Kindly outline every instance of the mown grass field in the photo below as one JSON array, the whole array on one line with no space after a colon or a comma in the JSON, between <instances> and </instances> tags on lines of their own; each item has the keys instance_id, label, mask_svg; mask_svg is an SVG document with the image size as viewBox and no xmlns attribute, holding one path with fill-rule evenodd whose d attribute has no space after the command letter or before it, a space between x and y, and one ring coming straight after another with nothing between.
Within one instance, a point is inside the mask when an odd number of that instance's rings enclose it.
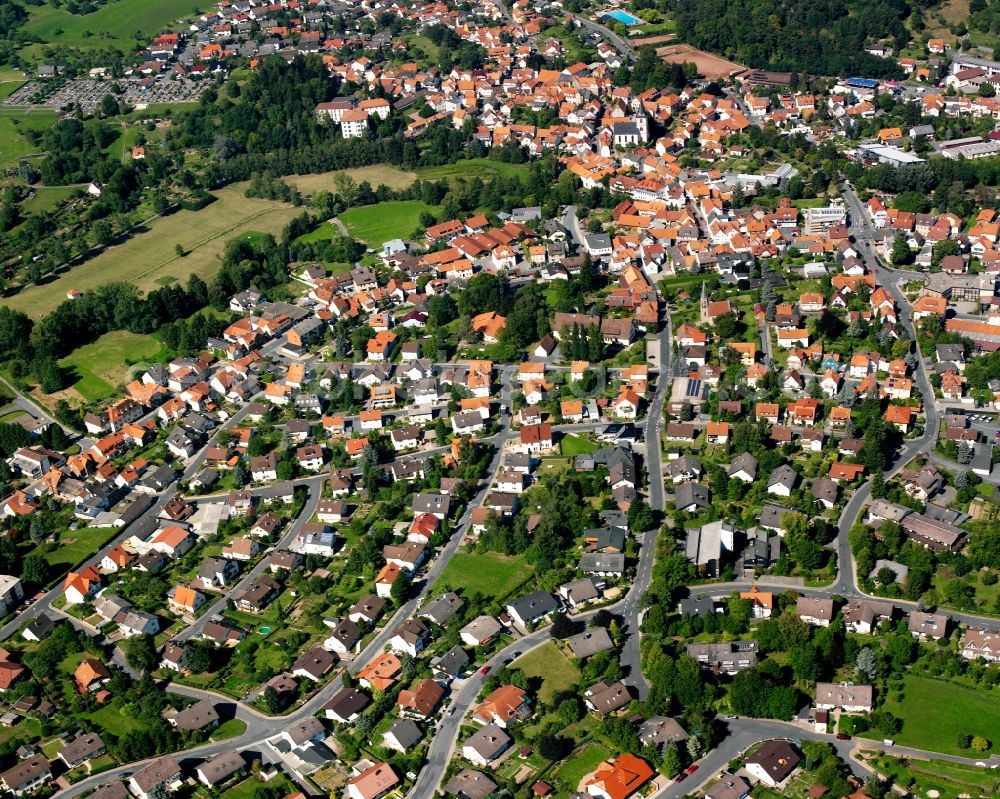
<instances>
[{"instance_id":1,"label":"mown grass field","mask_svg":"<svg viewBox=\"0 0 1000 799\"><path fill-rule=\"evenodd\" d=\"M883 708L903 720L903 729L894 739L898 744L941 753L973 756L968 750L960 750L957 744L958 734L980 735L997 745L1000 741L1000 698L983 691L979 691L942 680L908 674L904 679L903 701L899 702L890 694ZM875 733L869 733L868 737L883 737Z\"/></svg>"},{"instance_id":2,"label":"mown grass field","mask_svg":"<svg viewBox=\"0 0 1000 799\"><path fill-rule=\"evenodd\" d=\"M580 678L579 670L558 648L554 642L550 641L513 661L510 667L520 669L525 675L543 679L538 698L548 704L556 694L574 686Z\"/></svg>"},{"instance_id":3,"label":"mown grass field","mask_svg":"<svg viewBox=\"0 0 1000 799\"><path fill-rule=\"evenodd\" d=\"M57 571L67 571L95 553L116 534L116 528L83 528L76 530L64 530L60 535L58 546L45 555L47 562Z\"/></svg>"},{"instance_id":4,"label":"mown grass field","mask_svg":"<svg viewBox=\"0 0 1000 799\"><path fill-rule=\"evenodd\" d=\"M45 4L26 6L30 17L22 29L30 39L48 44L68 45L92 49L99 49L113 46L126 51L134 50L137 44L136 33L140 34L143 40L168 24L190 14L208 8L211 4L197 0L110 0L95 12L84 15L72 14L64 9Z\"/></svg>"},{"instance_id":5,"label":"mown grass field","mask_svg":"<svg viewBox=\"0 0 1000 799\"><path fill-rule=\"evenodd\" d=\"M133 368L137 365L165 360L167 354L162 343L152 335L141 335L123 331L113 331L102 336L92 343L76 349L70 356L60 361L60 365L74 373L78 379L71 385L88 403L112 396L128 381Z\"/></svg>"},{"instance_id":6,"label":"mown grass field","mask_svg":"<svg viewBox=\"0 0 1000 799\"><path fill-rule=\"evenodd\" d=\"M240 235L257 232L277 235L300 210L286 204L244 196L245 184L234 184L215 192L217 200L199 211L183 211L151 221L146 232L135 233L132 238L111 248L44 285L28 287L12 297L3 299L3 303L24 312L34 319L44 316L65 299L68 289L84 291L115 281L128 281L147 292L174 280L184 283L191 274L198 274L209 281L217 270L227 241ZM187 253L183 258L176 254L175 247L179 242Z\"/></svg>"},{"instance_id":7,"label":"mown grass field","mask_svg":"<svg viewBox=\"0 0 1000 799\"><path fill-rule=\"evenodd\" d=\"M594 452L599 448L598 445L585 438L571 434L565 435L560 439L560 454L567 457L572 457L582 454L588 454Z\"/></svg>"},{"instance_id":8,"label":"mown grass field","mask_svg":"<svg viewBox=\"0 0 1000 799\"><path fill-rule=\"evenodd\" d=\"M527 166L523 164L512 164L482 158L461 160L455 163L438 166L420 167L415 170L417 176L426 180L434 180L448 178L471 178L476 176L483 177L495 175L501 175L505 177L516 177L525 174Z\"/></svg>"},{"instance_id":9,"label":"mown grass field","mask_svg":"<svg viewBox=\"0 0 1000 799\"><path fill-rule=\"evenodd\" d=\"M358 207L349 209L340 215L341 220L347 228L352 237L373 247L379 246L386 241L397 238L409 238L420 223L420 216L424 211L433 213L434 208L419 200L403 200Z\"/></svg>"},{"instance_id":10,"label":"mown grass field","mask_svg":"<svg viewBox=\"0 0 1000 799\"><path fill-rule=\"evenodd\" d=\"M54 111L42 110L25 110L0 107L0 167L15 166L20 158L36 153L37 149L24 135L27 130L44 131L55 123L57 116Z\"/></svg>"},{"instance_id":11,"label":"mown grass field","mask_svg":"<svg viewBox=\"0 0 1000 799\"><path fill-rule=\"evenodd\" d=\"M490 597L504 597L531 575L531 568L520 558L492 552L480 553L458 552L453 556L435 584L435 592L450 590L460 590L470 593L478 593Z\"/></svg>"},{"instance_id":12,"label":"mown grass field","mask_svg":"<svg viewBox=\"0 0 1000 799\"><path fill-rule=\"evenodd\" d=\"M333 179L336 174L343 173L359 183L367 180L374 189L381 183L393 189L400 189L408 187L415 181L417 175L388 165L375 165L360 168L305 175L294 175L283 178L285 182L296 187L301 193L310 195L322 190L335 191Z\"/></svg>"}]
</instances>

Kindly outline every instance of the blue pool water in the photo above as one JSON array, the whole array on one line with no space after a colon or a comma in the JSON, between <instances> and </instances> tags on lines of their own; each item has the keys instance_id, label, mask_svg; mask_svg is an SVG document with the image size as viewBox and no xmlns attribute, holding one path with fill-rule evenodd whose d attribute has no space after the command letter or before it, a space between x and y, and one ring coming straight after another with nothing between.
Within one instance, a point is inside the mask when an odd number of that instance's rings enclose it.
<instances>
[{"instance_id":1,"label":"blue pool water","mask_svg":"<svg viewBox=\"0 0 1000 799\"><path fill-rule=\"evenodd\" d=\"M618 9L605 12L601 15L609 17L616 21L628 26L643 24L643 20L623 10Z\"/></svg>"}]
</instances>

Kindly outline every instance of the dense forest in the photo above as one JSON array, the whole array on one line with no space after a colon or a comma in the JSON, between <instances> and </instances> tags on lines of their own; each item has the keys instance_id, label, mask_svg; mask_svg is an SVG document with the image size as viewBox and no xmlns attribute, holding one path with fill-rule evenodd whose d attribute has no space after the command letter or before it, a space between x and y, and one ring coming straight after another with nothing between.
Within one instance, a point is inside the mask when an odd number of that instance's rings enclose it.
<instances>
[{"instance_id":1,"label":"dense forest","mask_svg":"<svg viewBox=\"0 0 1000 799\"><path fill-rule=\"evenodd\" d=\"M875 40L888 39L898 50L908 42L910 34L904 23L923 0L715 0L677 0L674 10L678 34L694 46L725 55L750 67L798 71L819 75L844 76L853 75L875 78L902 78L900 67L895 61L874 56L865 52L865 44Z\"/></svg>"}]
</instances>

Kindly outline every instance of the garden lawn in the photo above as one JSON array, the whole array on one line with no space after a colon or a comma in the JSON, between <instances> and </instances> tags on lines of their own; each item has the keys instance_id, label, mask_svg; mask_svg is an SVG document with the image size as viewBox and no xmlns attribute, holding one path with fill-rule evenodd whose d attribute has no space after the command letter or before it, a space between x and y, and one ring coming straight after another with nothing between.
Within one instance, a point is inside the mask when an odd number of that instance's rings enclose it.
<instances>
[{"instance_id":1,"label":"garden lawn","mask_svg":"<svg viewBox=\"0 0 1000 799\"><path fill-rule=\"evenodd\" d=\"M453 556L435 584L435 592L461 589L470 593L479 593L487 597L500 598L509 594L530 576L532 569L520 557L504 555L496 552L478 553L458 552Z\"/></svg>"},{"instance_id":2,"label":"garden lawn","mask_svg":"<svg viewBox=\"0 0 1000 799\"><path fill-rule=\"evenodd\" d=\"M400 238L409 238L420 225L420 215L425 212L433 213L434 208L419 200L389 201L387 202L350 208L339 216L353 238L364 242L371 247L376 247L391 239Z\"/></svg>"},{"instance_id":3,"label":"garden lawn","mask_svg":"<svg viewBox=\"0 0 1000 799\"><path fill-rule=\"evenodd\" d=\"M549 641L511 662L510 668L517 668L530 677L541 677L542 683L538 697L547 704L557 694L572 687L579 681L580 675L579 671L559 649L554 642Z\"/></svg>"},{"instance_id":4,"label":"garden lawn","mask_svg":"<svg viewBox=\"0 0 1000 799\"><path fill-rule=\"evenodd\" d=\"M0 166L16 166L19 159L38 152L38 148L29 141L24 134L28 130L42 131L51 127L57 119L57 112L46 110L28 110L0 107Z\"/></svg>"},{"instance_id":5,"label":"garden lawn","mask_svg":"<svg viewBox=\"0 0 1000 799\"><path fill-rule=\"evenodd\" d=\"M251 775L250 777L238 783L221 794L221 799L252 799L257 788L264 784ZM286 795L296 788L286 776L280 775L268 785L277 787L283 791Z\"/></svg>"},{"instance_id":6,"label":"garden lawn","mask_svg":"<svg viewBox=\"0 0 1000 799\"><path fill-rule=\"evenodd\" d=\"M167 278L184 284L191 274L198 274L209 282L217 272L227 241L245 234L278 234L300 210L288 204L243 196L247 183L228 186L214 193L217 200L199 211L181 210L171 215L153 220L145 231L137 232L128 240L112 247L44 285L27 287L15 295L4 299L3 303L24 312L35 320L44 316L66 299L66 292L71 289L82 291L93 289L114 281L127 281L146 291L160 287ZM182 258L175 253L176 244L181 244L187 254ZM0 142L4 141L0 115Z\"/></svg>"},{"instance_id":7,"label":"garden lawn","mask_svg":"<svg viewBox=\"0 0 1000 799\"><path fill-rule=\"evenodd\" d=\"M596 451L599 447L595 444L587 439L573 435L564 435L560 440L560 454L567 457L571 457L582 454L588 454Z\"/></svg>"},{"instance_id":8,"label":"garden lawn","mask_svg":"<svg viewBox=\"0 0 1000 799\"><path fill-rule=\"evenodd\" d=\"M600 745L592 744L569 757L556 773L557 779L563 783L563 794L576 792L577 786L584 776L594 771L599 764L610 756L610 752Z\"/></svg>"},{"instance_id":9,"label":"garden lawn","mask_svg":"<svg viewBox=\"0 0 1000 799\"><path fill-rule=\"evenodd\" d=\"M150 362L161 362L168 359L166 349L162 343L153 336L136 334L125 331L113 331L102 336L92 343L79 348L59 363L62 367L73 372L77 380L71 385L88 403L114 395L118 388L128 382L133 366Z\"/></svg>"},{"instance_id":10,"label":"garden lawn","mask_svg":"<svg viewBox=\"0 0 1000 799\"><path fill-rule=\"evenodd\" d=\"M117 528L106 528L83 528L76 530L63 529L58 543L55 548L45 554L46 560L56 570L67 571L97 552L108 541L116 535Z\"/></svg>"},{"instance_id":11,"label":"garden lawn","mask_svg":"<svg viewBox=\"0 0 1000 799\"><path fill-rule=\"evenodd\" d=\"M142 722L125 713L120 709L111 705L107 705L95 711L81 715L91 721L102 729L118 737L122 736L129 732L142 728Z\"/></svg>"},{"instance_id":12,"label":"garden lawn","mask_svg":"<svg viewBox=\"0 0 1000 799\"><path fill-rule=\"evenodd\" d=\"M199 0L110 0L92 13L80 15L46 4L28 6L29 19L22 29L29 39L47 44L69 45L90 49L99 49L114 46L126 51L134 49L137 44L135 33L141 31L144 40L151 34L186 15L209 8L210 4Z\"/></svg>"},{"instance_id":13,"label":"garden lawn","mask_svg":"<svg viewBox=\"0 0 1000 799\"><path fill-rule=\"evenodd\" d=\"M42 736L41 722L35 718L25 717L21 717L21 721L12 727L0 728L0 745L4 745L9 741L16 739L27 741L35 741Z\"/></svg>"},{"instance_id":14,"label":"garden lawn","mask_svg":"<svg viewBox=\"0 0 1000 799\"><path fill-rule=\"evenodd\" d=\"M51 187L36 187L32 198L21 203L22 212L26 214L48 212L53 210L72 196L80 187L76 186L55 186Z\"/></svg>"},{"instance_id":15,"label":"garden lawn","mask_svg":"<svg viewBox=\"0 0 1000 799\"><path fill-rule=\"evenodd\" d=\"M996 744L1000 742L1000 699L990 693L979 691L942 680L908 674L904 679L903 702L897 702L890 693L883 708L903 720L903 729L894 739L897 744L937 752L975 757L976 753L958 748L957 739L959 734L979 735ZM880 734L872 732L867 736L882 738Z\"/></svg>"}]
</instances>

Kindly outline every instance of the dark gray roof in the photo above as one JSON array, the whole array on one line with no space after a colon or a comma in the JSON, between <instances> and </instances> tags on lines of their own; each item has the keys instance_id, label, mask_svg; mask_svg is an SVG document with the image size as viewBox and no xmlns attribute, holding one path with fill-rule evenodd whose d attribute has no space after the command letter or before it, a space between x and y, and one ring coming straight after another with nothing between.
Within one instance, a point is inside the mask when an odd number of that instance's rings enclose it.
<instances>
[{"instance_id":1,"label":"dark gray roof","mask_svg":"<svg viewBox=\"0 0 1000 799\"><path fill-rule=\"evenodd\" d=\"M349 719L354 715L361 712L371 701L367 695L353 687L345 687L334 695L324 706L324 710L330 710L343 719Z\"/></svg>"},{"instance_id":2,"label":"dark gray roof","mask_svg":"<svg viewBox=\"0 0 1000 799\"><path fill-rule=\"evenodd\" d=\"M581 558L580 569L585 573L603 573L620 572L624 571L625 565L625 555L622 553L585 553Z\"/></svg>"},{"instance_id":3,"label":"dark gray roof","mask_svg":"<svg viewBox=\"0 0 1000 799\"><path fill-rule=\"evenodd\" d=\"M456 645L445 654L431 661L432 668L436 671L446 674L452 677L458 676L462 671L470 662L469 656L461 647Z\"/></svg>"},{"instance_id":4,"label":"dark gray roof","mask_svg":"<svg viewBox=\"0 0 1000 799\"><path fill-rule=\"evenodd\" d=\"M599 652L614 648L614 645L607 630L603 627L592 627L567 639L574 657L583 659Z\"/></svg>"},{"instance_id":5,"label":"dark gray roof","mask_svg":"<svg viewBox=\"0 0 1000 799\"><path fill-rule=\"evenodd\" d=\"M511 601L508 606L522 619L527 620L541 617L558 609L558 604L552 594L546 591L537 591L527 595Z\"/></svg>"},{"instance_id":6,"label":"dark gray roof","mask_svg":"<svg viewBox=\"0 0 1000 799\"><path fill-rule=\"evenodd\" d=\"M683 483L675 489L675 503L678 509L682 509L694 504L701 508L705 508L709 507L709 492L707 487L695 482Z\"/></svg>"},{"instance_id":7,"label":"dark gray roof","mask_svg":"<svg viewBox=\"0 0 1000 799\"><path fill-rule=\"evenodd\" d=\"M390 727L386 734L391 734L405 751L418 743L423 738L423 733L420 727L415 721L408 719L397 719Z\"/></svg>"}]
</instances>

